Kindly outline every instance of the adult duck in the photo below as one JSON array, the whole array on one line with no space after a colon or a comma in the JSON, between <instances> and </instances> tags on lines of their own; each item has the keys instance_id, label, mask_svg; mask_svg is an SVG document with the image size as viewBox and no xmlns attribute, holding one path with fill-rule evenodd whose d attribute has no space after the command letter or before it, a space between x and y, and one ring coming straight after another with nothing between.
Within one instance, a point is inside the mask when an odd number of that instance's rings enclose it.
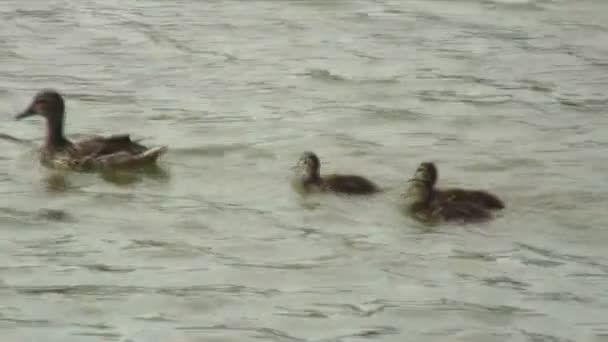
<instances>
[{"instance_id":1,"label":"adult duck","mask_svg":"<svg viewBox=\"0 0 608 342\"><path fill-rule=\"evenodd\" d=\"M493 218L488 209L475 202L466 200L456 201L444 198L438 198L433 195L434 176L427 163L421 163L417 169L414 175L408 182L409 184L403 196L405 209L414 218L420 221L433 224L447 221L474 222L484 221Z\"/></svg>"},{"instance_id":2,"label":"adult duck","mask_svg":"<svg viewBox=\"0 0 608 342\"><path fill-rule=\"evenodd\" d=\"M436 165L431 162L424 162L419 165L419 169L423 172L428 179L428 181L432 188L431 193L431 197L440 201L453 201L474 203L487 209L496 210L505 208L504 202L497 196L484 190L453 188L438 189L436 185L438 178L438 171Z\"/></svg>"},{"instance_id":3,"label":"adult duck","mask_svg":"<svg viewBox=\"0 0 608 342\"><path fill-rule=\"evenodd\" d=\"M318 157L314 152L307 151L302 153L297 163L293 168L296 172L297 176L295 180L296 186L306 192L318 191L319 192L329 192L353 195L366 195L382 191L377 185L368 179L362 176L349 174L335 174L320 176L320 161Z\"/></svg>"},{"instance_id":4,"label":"adult duck","mask_svg":"<svg viewBox=\"0 0 608 342\"><path fill-rule=\"evenodd\" d=\"M79 171L89 171L107 168L125 168L141 166L155 163L159 156L167 150L166 146L161 146L149 148L131 140L130 135L125 134L106 136L95 136L74 142L67 139L64 134L65 112L65 105L63 97L57 91L50 89L44 89L37 93L28 107L22 112L16 116L17 120L36 115L45 117L47 130L44 144L41 148L41 161L44 165L55 168L69 169Z\"/></svg>"}]
</instances>

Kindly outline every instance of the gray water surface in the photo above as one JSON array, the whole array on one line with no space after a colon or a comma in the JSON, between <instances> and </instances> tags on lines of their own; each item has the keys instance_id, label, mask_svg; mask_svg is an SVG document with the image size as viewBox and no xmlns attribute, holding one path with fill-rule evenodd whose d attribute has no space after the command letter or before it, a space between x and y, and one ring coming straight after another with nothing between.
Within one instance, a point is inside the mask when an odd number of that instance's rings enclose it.
<instances>
[{"instance_id":1,"label":"gray water surface","mask_svg":"<svg viewBox=\"0 0 608 342\"><path fill-rule=\"evenodd\" d=\"M0 132L41 144L44 131L41 118L14 122L12 115L23 108L38 89L52 86L67 96L67 130L69 135L129 133L149 144L167 144L170 148L158 172L128 176L62 173L42 168L34 157L34 147L0 139L0 335L3 341L276 341L280 342L379 341L608 341L608 259L607 246L608 170L608 0L520 0L309 1L3 0L0 8ZM502 196L509 206L495 221L479 225L445 225L428 230L397 210L399 195L420 161L430 160L438 163L441 184L488 189ZM374 197L300 196L289 185L290 168L304 149L318 152L323 171L365 174L389 191Z\"/></svg>"}]
</instances>

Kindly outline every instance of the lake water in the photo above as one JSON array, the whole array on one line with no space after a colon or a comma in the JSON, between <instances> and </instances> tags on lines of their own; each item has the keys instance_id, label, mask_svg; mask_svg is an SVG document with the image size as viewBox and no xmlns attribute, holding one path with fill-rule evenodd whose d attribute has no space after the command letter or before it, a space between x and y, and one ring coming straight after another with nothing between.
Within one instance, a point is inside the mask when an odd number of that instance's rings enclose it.
<instances>
[{"instance_id":1,"label":"lake water","mask_svg":"<svg viewBox=\"0 0 608 342\"><path fill-rule=\"evenodd\" d=\"M3 341L115 341L130 342L240 341L316 342L385 341L608 341L608 159L608 0L420 0L310 1L248 0L237 1L85 0L24 1L3 0L0 8L0 132L40 144L44 131L40 117L15 122L13 115L24 108L39 88L54 87L66 95L68 135L130 133L150 145L165 144L171 149L161 162L163 172L105 177L94 174L59 173L39 166L32 147L0 139L0 332ZM421 161L436 161L441 185L488 189L502 196L508 207L494 221L476 225L442 225L429 230L405 216L396 207L407 180ZM289 186L290 168L305 149L318 153L323 173L340 172L366 175L389 190L373 197L300 196Z\"/></svg>"}]
</instances>

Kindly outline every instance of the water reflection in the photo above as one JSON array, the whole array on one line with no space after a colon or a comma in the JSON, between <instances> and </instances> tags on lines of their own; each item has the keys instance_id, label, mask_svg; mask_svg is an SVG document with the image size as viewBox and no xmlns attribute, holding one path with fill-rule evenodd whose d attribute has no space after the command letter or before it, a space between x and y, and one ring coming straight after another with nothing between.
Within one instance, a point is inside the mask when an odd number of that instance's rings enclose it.
<instances>
[{"instance_id":1,"label":"water reflection","mask_svg":"<svg viewBox=\"0 0 608 342\"><path fill-rule=\"evenodd\" d=\"M51 193L59 193L68 191L71 187L66 172L53 172L43 177L43 182L47 191Z\"/></svg>"},{"instance_id":2,"label":"water reflection","mask_svg":"<svg viewBox=\"0 0 608 342\"><path fill-rule=\"evenodd\" d=\"M123 169L117 170L111 169L95 172L99 178L105 181L118 186L129 186L143 181L147 178L161 182L168 182L170 178L170 173L166 168L158 165L150 165L145 167L133 169ZM77 188L69 179L77 173L72 171L53 170L43 178L43 182L47 191L51 193L60 193L69 191Z\"/></svg>"},{"instance_id":3,"label":"water reflection","mask_svg":"<svg viewBox=\"0 0 608 342\"><path fill-rule=\"evenodd\" d=\"M9 134L4 133L0 133L0 139L24 145L33 146L34 144L33 142L25 139L18 138Z\"/></svg>"},{"instance_id":4,"label":"water reflection","mask_svg":"<svg viewBox=\"0 0 608 342\"><path fill-rule=\"evenodd\" d=\"M104 170L99 173L101 179L119 186L130 185L143 181L145 179L152 179L161 182L168 182L170 178L169 170L159 165L149 165L144 167L135 169L114 169Z\"/></svg>"}]
</instances>

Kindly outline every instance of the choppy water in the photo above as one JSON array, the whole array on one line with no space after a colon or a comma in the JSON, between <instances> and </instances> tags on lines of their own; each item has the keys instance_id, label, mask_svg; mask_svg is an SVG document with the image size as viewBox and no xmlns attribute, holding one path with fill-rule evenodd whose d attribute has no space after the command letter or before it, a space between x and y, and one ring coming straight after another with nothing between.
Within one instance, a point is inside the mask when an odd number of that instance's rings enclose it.
<instances>
[{"instance_id":1,"label":"choppy water","mask_svg":"<svg viewBox=\"0 0 608 342\"><path fill-rule=\"evenodd\" d=\"M162 163L165 173L105 179L95 175L63 174L43 169L32 157L33 149L0 139L0 333L3 341L448 341L608 341L607 173L608 4L605 0L286 1L100 1L1 1L0 6L0 94L1 132L40 143L44 128L38 118L15 123L12 118L41 87L55 87L66 94L68 111L67 131L72 134L129 132L151 144L168 144L171 150ZM398 196L408 178L423 159L438 162L441 184L487 188L501 195L509 205L503 216L488 224L424 229L396 209ZM323 164L322 172L338 171L365 174L391 191L365 200L323 196L303 199L288 186L289 169L303 150L316 150Z\"/></svg>"}]
</instances>

